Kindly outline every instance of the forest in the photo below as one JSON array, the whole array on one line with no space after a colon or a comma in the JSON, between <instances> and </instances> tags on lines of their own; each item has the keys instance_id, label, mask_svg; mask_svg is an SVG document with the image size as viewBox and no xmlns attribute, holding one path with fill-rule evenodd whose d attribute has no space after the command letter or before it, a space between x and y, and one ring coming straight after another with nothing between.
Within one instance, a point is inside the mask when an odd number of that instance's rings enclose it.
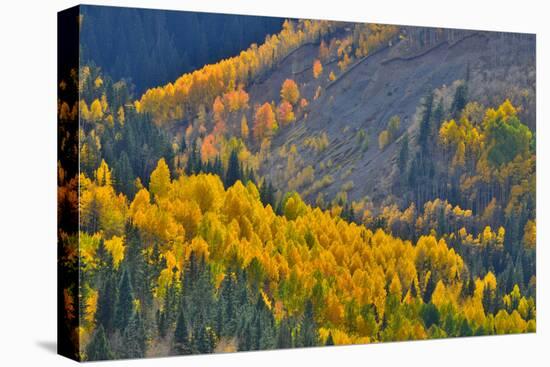
<instances>
[{"instance_id":1,"label":"forest","mask_svg":"<svg viewBox=\"0 0 550 367\"><path fill-rule=\"evenodd\" d=\"M144 76L137 71L146 64L125 64L117 70L98 66L106 61L90 37L106 37L99 28L83 40L86 62L59 83L60 94L78 92L78 101L58 100L61 153L58 168L58 222L75 224L76 231L59 230L60 262L68 274L78 274L79 282L66 282L62 295L65 325L82 361L289 348L536 332L536 134L531 79L504 80L489 100L481 91L480 75L493 77L492 71L474 70L465 64L465 77L424 88L415 97L409 114L391 111L375 122L362 122L359 128L346 126L345 112L339 121L320 112L323 107L338 111L333 94L361 82L361 70L381 56L380 68L394 59L411 59L442 45L467 42L475 36L450 30L311 20L283 20L254 17L221 21L242 33L252 23L256 29L238 39L215 55L182 57L187 43L202 48L208 40L176 40L166 62L177 62L180 75L163 84L172 75ZM369 157L382 163L378 175L389 192L382 198L354 176L358 169L346 168L347 161L364 162ZM153 20L177 29L177 13ZM97 28L93 16L83 15L83 27ZM349 150L340 155L341 136L349 136ZM368 110L368 100L352 108ZM397 98L384 91L383 99ZM295 55L306 50L309 58Z\"/></svg>"}]
</instances>

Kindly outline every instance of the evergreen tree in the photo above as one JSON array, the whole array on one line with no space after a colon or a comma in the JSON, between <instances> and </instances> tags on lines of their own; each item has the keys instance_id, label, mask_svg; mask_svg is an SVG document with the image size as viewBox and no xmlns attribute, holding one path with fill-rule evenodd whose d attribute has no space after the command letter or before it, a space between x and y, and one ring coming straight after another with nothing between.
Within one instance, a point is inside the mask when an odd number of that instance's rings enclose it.
<instances>
[{"instance_id":1,"label":"evergreen tree","mask_svg":"<svg viewBox=\"0 0 550 367\"><path fill-rule=\"evenodd\" d=\"M236 150L232 150L230 154L226 175L225 184L226 187L230 187L234 185L236 181L242 179L240 163L238 159L238 154Z\"/></svg>"},{"instance_id":2,"label":"evergreen tree","mask_svg":"<svg viewBox=\"0 0 550 367\"><path fill-rule=\"evenodd\" d=\"M215 343L214 336L212 332L211 328L207 327L207 326L203 320L199 320L193 336L196 340L196 348L198 353L203 354L213 353L215 347Z\"/></svg>"},{"instance_id":3,"label":"evergreen tree","mask_svg":"<svg viewBox=\"0 0 550 367\"><path fill-rule=\"evenodd\" d=\"M425 328L428 329L433 325L438 325L440 321L440 314L437 308L434 304L430 302L431 303L424 304L421 309L420 314L424 322Z\"/></svg>"},{"instance_id":4,"label":"evergreen tree","mask_svg":"<svg viewBox=\"0 0 550 367\"><path fill-rule=\"evenodd\" d=\"M234 335L236 327L237 308L236 305L236 287L237 285L234 277L232 273L228 273L224 278L220 287L220 297L218 303L219 304L218 309L221 314L218 318L221 323L219 327L219 333L223 335Z\"/></svg>"},{"instance_id":5,"label":"evergreen tree","mask_svg":"<svg viewBox=\"0 0 550 367\"><path fill-rule=\"evenodd\" d=\"M183 310L181 310L177 319L175 332L174 337L174 344L173 349L175 353L184 355L187 354L191 354L192 350L191 351L191 346L187 324Z\"/></svg>"},{"instance_id":6,"label":"evergreen tree","mask_svg":"<svg viewBox=\"0 0 550 367\"><path fill-rule=\"evenodd\" d=\"M260 199L264 205L268 205L268 204L272 206L272 208L275 208L275 190L271 182L265 179L260 187Z\"/></svg>"},{"instance_id":7,"label":"evergreen tree","mask_svg":"<svg viewBox=\"0 0 550 367\"><path fill-rule=\"evenodd\" d=\"M485 287L483 291L482 299L483 307L486 313L494 313L495 309L495 302L494 291L489 288L490 287Z\"/></svg>"},{"instance_id":8,"label":"evergreen tree","mask_svg":"<svg viewBox=\"0 0 550 367\"><path fill-rule=\"evenodd\" d=\"M167 333L167 321L165 313L158 310L157 313L157 325L159 336L162 338L166 337Z\"/></svg>"},{"instance_id":9,"label":"evergreen tree","mask_svg":"<svg viewBox=\"0 0 550 367\"><path fill-rule=\"evenodd\" d=\"M122 331L127 327L133 312L133 294L130 282L129 274L127 270L124 270L121 281L119 287L116 308L114 323L114 326L118 329Z\"/></svg>"},{"instance_id":10,"label":"evergreen tree","mask_svg":"<svg viewBox=\"0 0 550 367\"><path fill-rule=\"evenodd\" d=\"M288 318L284 317L279 325L276 344L276 348L280 349L291 348L292 346L292 332Z\"/></svg>"},{"instance_id":11,"label":"evergreen tree","mask_svg":"<svg viewBox=\"0 0 550 367\"><path fill-rule=\"evenodd\" d=\"M105 285L99 291L98 301L96 315L96 320L98 325L102 325L105 331L111 332L113 328L113 322L115 310L115 302L117 294L116 283L115 284L114 274L110 272L110 273L106 275Z\"/></svg>"},{"instance_id":12,"label":"evergreen tree","mask_svg":"<svg viewBox=\"0 0 550 367\"><path fill-rule=\"evenodd\" d=\"M185 136L183 136L181 140L180 151L181 153L185 153L185 152L187 148L187 146Z\"/></svg>"},{"instance_id":13,"label":"evergreen tree","mask_svg":"<svg viewBox=\"0 0 550 367\"><path fill-rule=\"evenodd\" d=\"M416 298L418 294L417 295L416 281L414 281L411 283L410 290L410 294L412 298Z\"/></svg>"},{"instance_id":14,"label":"evergreen tree","mask_svg":"<svg viewBox=\"0 0 550 367\"><path fill-rule=\"evenodd\" d=\"M443 101L440 99L437 104L434 110L433 115L434 130L433 133L437 134L439 130L444 119L444 112Z\"/></svg>"},{"instance_id":15,"label":"evergreen tree","mask_svg":"<svg viewBox=\"0 0 550 367\"><path fill-rule=\"evenodd\" d=\"M105 247L104 240L105 239L101 238L97 249L96 252L96 256L101 266L106 266L107 269L110 269L112 264L109 262L113 260L112 259Z\"/></svg>"},{"instance_id":16,"label":"evergreen tree","mask_svg":"<svg viewBox=\"0 0 550 367\"><path fill-rule=\"evenodd\" d=\"M426 285L425 291L424 292L423 299L424 303L428 303L431 302L432 295L434 290L436 286L436 282L433 274L431 274Z\"/></svg>"},{"instance_id":17,"label":"evergreen tree","mask_svg":"<svg viewBox=\"0 0 550 367\"><path fill-rule=\"evenodd\" d=\"M458 119L462 110L463 110L467 103L467 86L465 83L461 83L456 89L451 108L451 113L454 119Z\"/></svg>"},{"instance_id":18,"label":"evergreen tree","mask_svg":"<svg viewBox=\"0 0 550 367\"><path fill-rule=\"evenodd\" d=\"M424 152L427 148L427 144L430 132L431 132L431 121L433 101L433 94L429 92L424 99L423 106L423 111L422 118L420 124L420 130L419 134L418 141L420 147Z\"/></svg>"},{"instance_id":19,"label":"evergreen tree","mask_svg":"<svg viewBox=\"0 0 550 367\"><path fill-rule=\"evenodd\" d=\"M130 223L127 223L125 232L126 246L126 258L125 260L131 281L131 285L135 298L140 300L142 309L148 309L152 306L153 298L148 285L151 284L152 278L150 270L152 266L147 260L145 252L143 251L143 244L138 229Z\"/></svg>"},{"instance_id":20,"label":"evergreen tree","mask_svg":"<svg viewBox=\"0 0 550 367\"><path fill-rule=\"evenodd\" d=\"M135 177L129 158L125 150L120 154L120 158L116 162L113 172L114 176L114 184L117 191L124 193L127 197L132 198L135 193L135 187L134 183Z\"/></svg>"},{"instance_id":21,"label":"evergreen tree","mask_svg":"<svg viewBox=\"0 0 550 367\"><path fill-rule=\"evenodd\" d=\"M86 360L90 361L107 360L113 359L114 357L109 347L108 343L103 326L99 325L93 337L87 347L86 352Z\"/></svg>"},{"instance_id":22,"label":"evergreen tree","mask_svg":"<svg viewBox=\"0 0 550 367\"><path fill-rule=\"evenodd\" d=\"M192 142L191 148L189 152L189 155L186 168L186 174L189 175L194 174L199 172L201 163L200 154L199 150L198 149L196 139Z\"/></svg>"},{"instance_id":23,"label":"evergreen tree","mask_svg":"<svg viewBox=\"0 0 550 367\"><path fill-rule=\"evenodd\" d=\"M408 135L409 134L405 133L402 140L400 147L398 162L398 167L401 173L404 173L406 170L406 166L408 161L409 149Z\"/></svg>"},{"instance_id":24,"label":"evergreen tree","mask_svg":"<svg viewBox=\"0 0 550 367\"><path fill-rule=\"evenodd\" d=\"M473 334L473 332L467 320L468 319L463 319L460 325L459 335L457 336L472 336Z\"/></svg>"},{"instance_id":25,"label":"evergreen tree","mask_svg":"<svg viewBox=\"0 0 550 367\"><path fill-rule=\"evenodd\" d=\"M327 346L331 346L335 345L334 342L332 335L332 334L330 331L325 344Z\"/></svg>"},{"instance_id":26,"label":"evergreen tree","mask_svg":"<svg viewBox=\"0 0 550 367\"><path fill-rule=\"evenodd\" d=\"M471 276L468 281L467 287L467 291L466 296L469 297L473 297L475 292L475 282L473 278Z\"/></svg>"},{"instance_id":27,"label":"evergreen tree","mask_svg":"<svg viewBox=\"0 0 550 367\"><path fill-rule=\"evenodd\" d=\"M123 339L123 351L122 355L126 358L143 358L145 355L146 347L145 330L142 318L140 312L134 312L124 332Z\"/></svg>"},{"instance_id":28,"label":"evergreen tree","mask_svg":"<svg viewBox=\"0 0 550 367\"><path fill-rule=\"evenodd\" d=\"M238 350L241 351L247 351L252 350L252 335L251 331L250 324L249 322L246 322L243 328L240 336L238 342Z\"/></svg>"},{"instance_id":29,"label":"evergreen tree","mask_svg":"<svg viewBox=\"0 0 550 367\"><path fill-rule=\"evenodd\" d=\"M305 305L305 309L300 327L300 331L298 341L302 347L306 347L315 346L318 344L318 332L316 323L314 317L313 306L312 301L308 300Z\"/></svg>"}]
</instances>

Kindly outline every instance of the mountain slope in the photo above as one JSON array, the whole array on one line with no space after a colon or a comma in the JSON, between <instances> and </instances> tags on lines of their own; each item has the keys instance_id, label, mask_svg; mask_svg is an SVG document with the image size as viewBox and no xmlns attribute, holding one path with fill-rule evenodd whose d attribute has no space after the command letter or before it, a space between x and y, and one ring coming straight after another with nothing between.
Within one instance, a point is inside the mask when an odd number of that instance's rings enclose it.
<instances>
[{"instance_id":1,"label":"mountain slope","mask_svg":"<svg viewBox=\"0 0 550 367\"><path fill-rule=\"evenodd\" d=\"M325 65L322 76L315 80L310 67L318 53L318 47L311 45L304 46L289 57L287 61L276 68L268 78L250 87L251 105L264 101L279 101L279 87L286 78L292 78L298 83L301 93L309 102L306 115L299 121L280 130L273 139L269 164L261 169L262 174L273 178L276 187L284 187L288 179L286 158L275 154L277 148L295 145L303 167L310 165L314 167L316 181L327 175L331 175L335 181L323 190L330 199L340 191L343 184L350 181L354 182L354 187L348 190L348 199L357 200L367 196L380 201L391 193L393 176L399 173L395 171L396 154L403 134L407 132L413 140L418 131L417 110L422 98L434 89L452 85L455 81L469 78L469 94L481 102L490 103L489 96L501 101L507 98L517 100L516 89L534 88L526 74L533 68L534 38L483 32L466 32L454 41L445 40L419 50L411 50L411 42L406 39L356 62L332 82L326 78L331 71L339 73L336 63ZM393 115L400 116L401 124L397 138L381 151L377 145L378 136ZM315 152L308 148L303 140L323 133L327 134L329 142L326 149ZM357 136L363 129L366 133L370 147L364 152ZM486 84L484 79L501 80L501 84L493 86ZM331 168L320 169L320 164L332 161ZM313 99L318 86L322 88L319 98ZM316 193L310 193L307 198L314 201ZM527 119L528 126L534 126L534 122ZM525 106L525 110L534 110L533 106Z\"/></svg>"}]
</instances>

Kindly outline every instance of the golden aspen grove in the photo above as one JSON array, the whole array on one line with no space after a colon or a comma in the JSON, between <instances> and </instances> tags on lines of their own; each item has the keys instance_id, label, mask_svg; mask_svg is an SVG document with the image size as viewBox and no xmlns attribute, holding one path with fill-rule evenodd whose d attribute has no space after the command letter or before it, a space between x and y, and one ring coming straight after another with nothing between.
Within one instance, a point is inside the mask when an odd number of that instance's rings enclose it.
<instances>
[{"instance_id":1,"label":"golden aspen grove","mask_svg":"<svg viewBox=\"0 0 550 367\"><path fill-rule=\"evenodd\" d=\"M141 64L120 57L117 65L109 64L109 49L98 41L107 35L98 28L112 8L81 7L82 64L64 75L58 102L60 153L58 176L59 262L67 279L60 290L62 325L74 348L74 357L84 361L381 342L536 332L536 142L533 38L500 33L325 21L233 16L175 12L165 18L147 17L149 10L142 10L143 32L165 29L159 43L119 30L128 37L123 49L133 52L159 47L133 56L151 58ZM205 35L176 40L180 16ZM495 58L495 53L506 55L511 48L524 56ZM155 69L154 57L172 57L180 63L163 60ZM496 47L472 47L484 42ZM76 101L65 96L77 92Z\"/></svg>"}]
</instances>

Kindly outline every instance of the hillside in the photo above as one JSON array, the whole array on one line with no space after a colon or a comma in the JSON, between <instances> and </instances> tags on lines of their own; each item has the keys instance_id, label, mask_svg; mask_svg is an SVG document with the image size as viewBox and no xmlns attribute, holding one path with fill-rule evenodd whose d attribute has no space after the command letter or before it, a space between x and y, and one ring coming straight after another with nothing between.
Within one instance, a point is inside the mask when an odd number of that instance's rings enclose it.
<instances>
[{"instance_id":1,"label":"hillside","mask_svg":"<svg viewBox=\"0 0 550 367\"><path fill-rule=\"evenodd\" d=\"M353 181L355 186L348 191L348 199L357 200L368 196L379 203L393 193L392 181L395 175L396 156L402 134L407 131L413 142L419 127L417 109L427 92L446 86L452 88L453 82L466 79L469 69L470 75L469 92L475 100L487 104L493 100L518 99L513 90L506 90L511 85L534 93L533 81L525 76L534 70L534 44L532 39L488 33L471 32L452 42L442 41L418 51L409 51L409 41L404 40L380 52L357 61L350 69L340 75L336 63L324 65L323 78L314 79L310 67L318 56L318 45L307 45L292 54L286 62L278 66L268 78L249 87L252 104L279 99L279 87L286 78L292 78L299 84L301 94L310 102L305 117L281 131L274 138L271 145L273 153L282 146L296 145L302 168L312 165L315 170L315 179L319 180L326 175L332 175L334 182L322 190L329 199L334 198L345 182ZM261 173L274 179L276 187L284 187L287 180L287 158L272 153L266 167L262 167ZM378 136L391 117L396 115L401 118L401 126L397 138L381 151L378 147ZM321 151L309 150L304 143L304 139L326 133L328 138L327 148ZM365 131L370 147L364 152L358 137L359 131ZM498 85L486 85L488 77L503 81ZM328 75L332 71L339 75L335 81L329 82ZM314 101L314 96L318 86L322 87L320 97ZM332 161L332 167L320 169L318 165ZM306 197L314 203L316 193L312 193ZM534 128L534 120L526 120L527 124ZM534 105L525 106L534 112Z\"/></svg>"},{"instance_id":2,"label":"hillside","mask_svg":"<svg viewBox=\"0 0 550 367\"><path fill-rule=\"evenodd\" d=\"M128 79L115 81L92 62L81 67L78 77L60 81L60 89L79 91L78 105L59 100L60 150L78 150L78 174L73 177L59 160L59 218L78 218L77 233L60 232L60 260L69 272L79 273L78 284L67 281L62 294L67 329L79 343L78 356L87 360L315 346L465 336L532 332L536 331L536 213L535 38L531 35L309 20L285 20L281 30L231 56L186 72L165 85L151 86L137 97ZM69 130L78 118L78 140Z\"/></svg>"}]
</instances>

